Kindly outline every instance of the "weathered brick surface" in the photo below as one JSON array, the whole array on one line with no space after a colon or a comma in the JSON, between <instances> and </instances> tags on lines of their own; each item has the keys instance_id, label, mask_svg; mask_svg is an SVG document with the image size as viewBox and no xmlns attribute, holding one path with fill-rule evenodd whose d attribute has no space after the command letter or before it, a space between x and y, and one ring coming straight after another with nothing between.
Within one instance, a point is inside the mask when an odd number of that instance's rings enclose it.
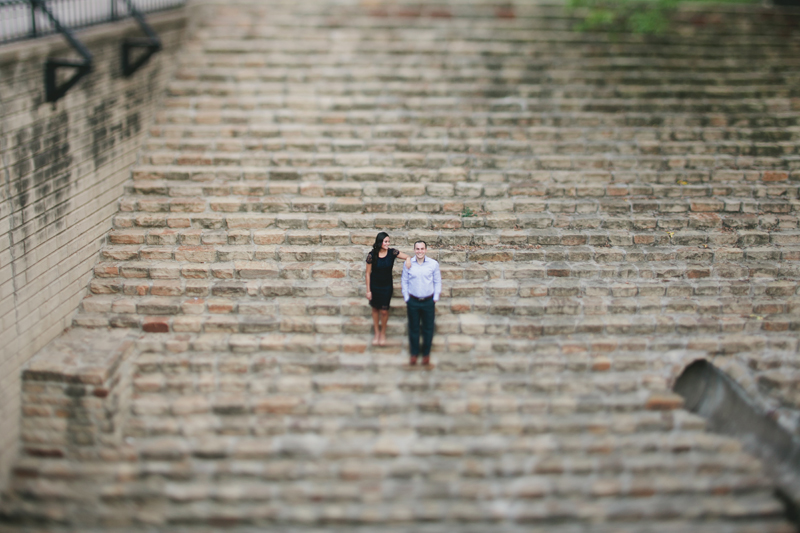
<instances>
[{"instance_id":1,"label":"weathered brick surface","mask_svg":"<svg viewBox=\"0 0 800 533\"><path fill-rule=\"evenodd\" d=\"M131 335L136 349L115 367L113 349L97 359L52 348L30 363L22 386L23 450L10 486L7 513L21 520L60 521L79 526L251 526L296 531L324 530L638 531L643 525L661 531L789 531L786 516L762 464L732 439L708 433L670 389L686 365L706 358L736 380L759 407L795 433L800 424L797 389L800 318L800 221L796 37L742 8L698 8L678 15L684 25L655 44L637 37L576 34L561 6L533 2L447 1L422 4L387 2L318 4L277 1L200 6L207 17L186 48L114 215L70 333L100 344ZM403 252L421 237L441 263L444 282L433 349L434 369L406 369L406 323L398 286L389 318L387 346L371 346L371 317L364 295L364 257L378 230L387 230Z\"/></svg>"},{"instance_id":2,"label":"weathered brick surface","mask_svg":"<svg viewBox=\"0 0 800 533\"><path fill-rule=\"evenodd\" d=\"M19 437L19 372L29 358L70 324L69 317L82 299L96 257L117 207L116 203L154 111L155 104L172 71L173 57L183 34L186 15L173 13L151 18L166 48L135 76L124 80L119 73L119 37L136 32L131 22L82 31L79 36L95 56L95 70L54 106L44 103L43 65L46 58L70 53L61 36L3 46L0 50L0 64L3 96L0 106L4 182L0 204L0 231L4 236L0 248L0 328L2 344L0 351L0 440L0 484L6 475Z\"/></svg>"}]
</instances>

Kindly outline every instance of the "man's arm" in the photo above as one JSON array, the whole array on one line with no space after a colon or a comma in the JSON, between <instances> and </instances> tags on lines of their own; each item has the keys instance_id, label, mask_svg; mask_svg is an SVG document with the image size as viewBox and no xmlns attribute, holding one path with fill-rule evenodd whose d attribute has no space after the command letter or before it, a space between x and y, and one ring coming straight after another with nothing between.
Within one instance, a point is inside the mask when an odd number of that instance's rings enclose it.
<instances>
[{"instance_id":1,"label":"man's arm","mask_svg":"<svg viewBox=\"0 0 800 533\"><path fill-rule=\"evenodd\" d=\"M442 288L442 284L439 264L440 263L436 262L433 279L434 283L434 293L433 298L434 302L438 302Z\"/></svg>"},{"instance_id":2,"label":"man's arm","mask_svg":"<svg viewBox=\"0 0 800 533\"><path fill-rule=\"evenodd\" d=\"M401 286L403 298L406 303L409 299L408 284L409 272L404 263L401 278Z\"/></svg>"}]
</instances>

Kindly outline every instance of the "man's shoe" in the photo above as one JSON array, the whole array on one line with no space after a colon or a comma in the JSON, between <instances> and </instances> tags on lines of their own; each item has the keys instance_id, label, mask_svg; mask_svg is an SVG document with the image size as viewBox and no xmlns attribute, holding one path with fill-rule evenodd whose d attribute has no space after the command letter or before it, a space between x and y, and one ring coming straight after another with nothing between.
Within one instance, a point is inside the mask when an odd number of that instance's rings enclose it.
<instances>
[{"instance_id":1,"label":"man's shoe","mask_svg":"<svg viewBox=\"0 0 800 533\"><path fill-rule=\"evenodd\" d=\"M428 356L424 356L421 363L423 367L428 367L428 368L432 367L431 363L430 362L430 357Z\"/></svg>"},{"instance_id":2,"label":"man's shoe","mask_svg":"<svg viewBox=\"0 0 800 533\"><path fill-rule=\"evenodd\" d=\"M409 366L416 366L417 360L417 356L415 356L411 355L409 361Z\"/></svg>"}]
</instances>

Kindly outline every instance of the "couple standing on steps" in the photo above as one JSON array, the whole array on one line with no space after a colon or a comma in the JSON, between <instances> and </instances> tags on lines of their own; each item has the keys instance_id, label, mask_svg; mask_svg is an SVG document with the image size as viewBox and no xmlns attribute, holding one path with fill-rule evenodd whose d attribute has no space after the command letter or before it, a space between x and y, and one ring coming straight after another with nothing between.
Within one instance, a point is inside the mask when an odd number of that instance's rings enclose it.
<instances>
[{"instance_id":1,"label":"couple standing on steps","mask_svg":"<svg viewBox=\"0 0 800 533\"><path fill-rule=\"evenodd\" d=\"M410 360L409 364L414 366L421 354L423 366L430 366L430 353L434 329L435 307L441 292L441 275L438 262L426 256L427 244L423 241L414 242L414 258L390 247L390 240L387 233L381 231L377 236L371 252L366 257L366 296L371 305L375 334L372 345L386 345L386 330L393 289L392 271L395 259L405 260L402 276L402 294L407 306ZM420 328L422 336L422 345L420 348Z\"/></svg>"}]
</instances>

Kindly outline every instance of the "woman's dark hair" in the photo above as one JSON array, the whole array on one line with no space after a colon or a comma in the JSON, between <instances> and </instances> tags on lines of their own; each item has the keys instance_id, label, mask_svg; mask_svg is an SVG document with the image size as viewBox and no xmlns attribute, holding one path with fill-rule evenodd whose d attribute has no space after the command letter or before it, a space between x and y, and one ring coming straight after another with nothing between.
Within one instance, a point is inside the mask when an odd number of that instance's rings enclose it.
<instances>
[{"instance_id":1,"label":"woman's dark hair","mask_svg":"<svg viewBox=\"0 0 800 533\"><path fill-rule=\"evenodd\" d=\"M373 246L372 253L373 261L377 261L379 257L379 253L381 249L384 239L389 236L387 232L380 232L377 236Z\"/></svg>"}]
</instances>

